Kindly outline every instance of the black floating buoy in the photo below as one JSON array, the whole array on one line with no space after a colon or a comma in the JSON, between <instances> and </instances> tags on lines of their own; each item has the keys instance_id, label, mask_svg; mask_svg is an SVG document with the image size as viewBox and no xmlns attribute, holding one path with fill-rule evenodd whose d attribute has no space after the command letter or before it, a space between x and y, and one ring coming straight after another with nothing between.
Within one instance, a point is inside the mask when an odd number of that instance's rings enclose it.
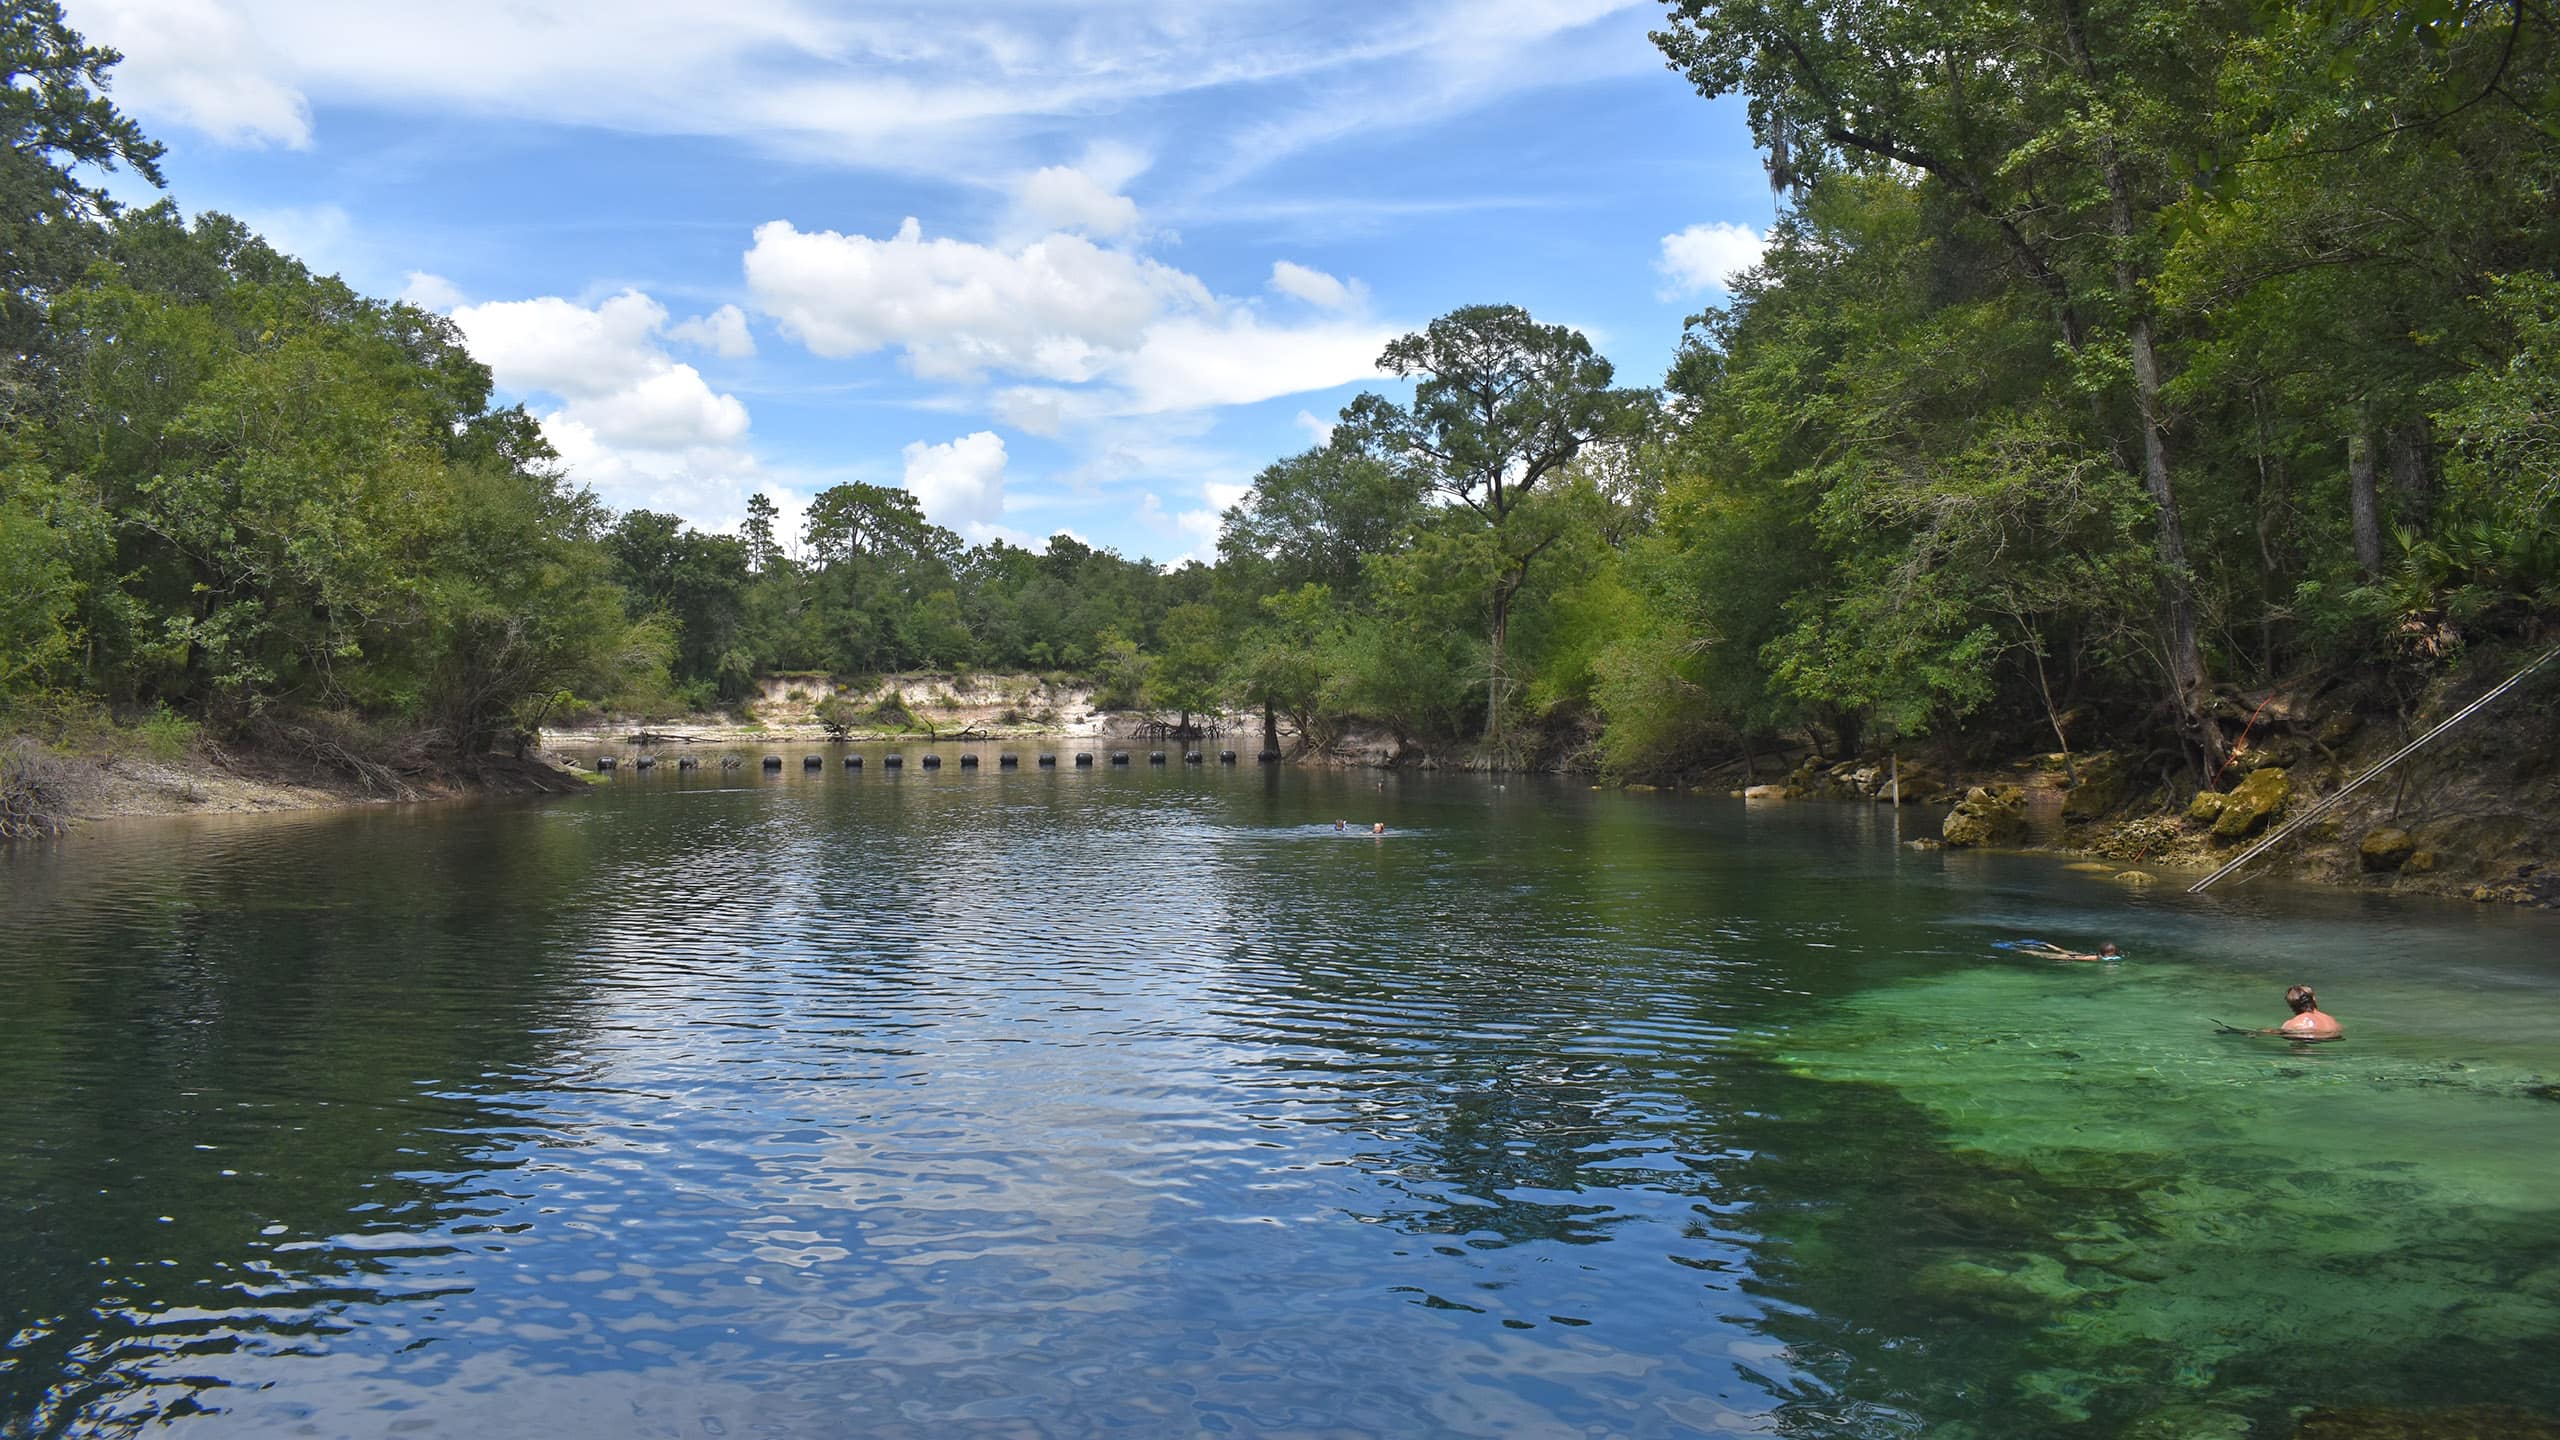
<instances>
[{"instance_id":1,"label":"black floating buoy","mask_svg":"<svg viewBox=\"0 0 2560 1440\"><path fill-rule=\"evenodd\" d=\"M1011 754L999 755L999 768L1006 769L1019 768L1019 757Z\"/></svg>"},{"instance_id":2,"label":"black floating buoy","mask_svg":"<svg viewBox=\"0 0 2560 1440\"><path fill-rule=\"evenodd\" d=\"M1130 755L1126 752L1111 752L1109 758L1110 764L1117 766L1127 766L1130 762Z\"/></svg>"},{"instance_id":3,"label":"black floating buoy","mask_svg":"<svg viewBox=\"0 0 2560 1440\"><path fill-rule=\"evenodd\" d=\"M823 757L815 754L804 756L804 770L815 770L823 767Z\"/></svg>"},{"instance_id":4,"label":"black floating buoy","mask_svg":"<svg viewBox=\"0 0 2560 1440\"><path fill-rule=\"evenodd\" d=\"M767 756L762 759L762 768L766 770L781 770L783 763L782 758L778 756Z\"/></svg>"},{"instance_id":5,"label":"black floating buoy","mask_svg":"<svg viewBox=\"0 0 2560 1440\"><path fill-rule=\"evenodd\" d=\"M1047 768L1055 768L1057 761L1056 755L1051 754L1044 754L1039 757L1037 762L1040 767Z\"/></svg>"},{"instance_id":6,"label":"black floating buoy","mask_svg":"<svg viewBox=\"0 0 2560 1440\"><path fill-rule=\"evenodd\" d=\"M980 768L980 757L975 754L963 754L960 758L960 764L963 769Z\"/></svg>"},{"instance_id":7,"label":"black floating buoy","mask_svg":"<svg viewBox=\"0 0 2560 1440\"><path fill-rule=\"evenodd\" d=\"M890 754L884 757L883 764L885 768L896 769L901 768L903 764L903 756L896 754Z\"/></svg>"},{"instance_id":8,"label":"black floating buoy","mask_svg":"<svg viewBox=\"0 0 2560 1440\"><path fill-rule=\"evenodd\" d=\"M1277 764L1281 757L1279 752L1272 750L1264 750L1257 753L1258 763L1267 764Z\"/></svg>"},{"instance_id":9,"label":"black floating buoy","mask_svg":"<svg viewBox=\"0 0 2560 1440\"><path fill-rule=\"evenodd\" d=\"M679 770L690 770L698 768L700 762L696 757L685 756L678 759L677 763Z\"/></svg>"},{"instance_id":10,"label":"black floating buoy","mask_svg":"<svg viewBox=\"0 0 2560 1440\"><path fill-rule=\"evenodd\" d=\"M599 772L605 772L614 770L618 763L616 757L604 756L597 756L594 762L595 769Z\"/></svg>"},{"instance_id":11,"label":"black floating buoy","mask_svg":"<svg viewBox=\"0 0 2560 1440\"><path fill-rule=\"evenodd\" d=\"M646 770L654 767L657 759L653 756L642 755L636 758L633 765L636 770Z\"/></svg>"},{"instance_id":12,"label":"black floating buoy","mask_svg":"<svg viewBox=\"0 0 2560 1440\"><path fill-rule=\"evenodd\" d=\"M936 769L941 766L942 760L938 754L929 754L922 756L922 767L929 769Z\"/></svg>"},{"instance_id":13,"label":"black floating buoy","mask_svg":"<svg viewBox=\"0 0 2560 1440\"><path fill-rule=\"evenodd\" d=\"M1092 754L1080 752L1075 756L1074 763L1077 768L1090 768L1094 763Z\"/></svg>"},{"instance_id":14,"label":"black floating buoy","mask_svg":"<svg viewBox=\"0 0 2560 1440\"><path fill-rule=\"evenodd\" d=\"M849 754L843 758L843 768L857 770L864 766L861 755Z\"/></svg>"},{"instance_id":15,"label":"black floating buoy","mask_svg":"<svg viewBox=\"0 0 2560 1440\"><path fill-rule=\"evenodd\" d=\"M1184 763L1188 765L1198 765L1203 763L1203 753L1198 751L1187 751L1184 755Z\"/></svg>"},{"instance_id":16,"label":"black floating buoy","mask_svg":"<svg viewBox=\"0 0 2560 1440\"><path fill-rule=\"evenodd\" d=\"M1218 754L1221 765L1233 765L1237 763L1237 752L1230 750L1223 750Z\"/></svg>"},{"instance_id":17,"label":"black floating buoy","mask_svg":"<svg viewBox=\"0 0 2560 1440\"><path fill-rule=\"evenodd\" d=\"M1149 753L1149 764L1154 765L1163 765L1167 763L1167 756L1165 752L1158 751Z\"/></svg>"}]
</instances>

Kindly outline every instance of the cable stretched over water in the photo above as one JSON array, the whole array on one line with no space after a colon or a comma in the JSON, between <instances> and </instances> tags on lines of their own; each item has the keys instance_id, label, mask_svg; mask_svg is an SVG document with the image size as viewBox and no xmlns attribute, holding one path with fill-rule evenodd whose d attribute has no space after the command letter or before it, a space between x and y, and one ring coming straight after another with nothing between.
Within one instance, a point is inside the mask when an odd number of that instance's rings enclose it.
<instances>
[{"instance_id":1,"label":"cable stretched over water","mask_svg":"<svg viewBox=\"0 0 2560 1440\"><path fill-rule=\"evenodd\" d=\"M2359 788L2485 708L2555 658L2560 658L2560 647L2555 647L2421 736L2407 744L2298 817L2290 821L2210 875L2187 888L2192 895L2204 891L2331 810Z\"/></svg>"}]
</instances>

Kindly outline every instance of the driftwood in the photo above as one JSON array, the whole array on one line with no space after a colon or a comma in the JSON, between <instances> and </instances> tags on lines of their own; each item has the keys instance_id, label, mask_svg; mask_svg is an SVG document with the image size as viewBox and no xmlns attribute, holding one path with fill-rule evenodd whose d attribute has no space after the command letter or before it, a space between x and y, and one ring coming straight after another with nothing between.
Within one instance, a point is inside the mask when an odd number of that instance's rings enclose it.
<instances>
[{"instance_id":1,"label":"driftwood","mask_svg":"<svg viewBox=\"0 0 2560 1440\"><path fill-rule=\"evenodd\" d=\"M653 745L671 743L705 743L698 737L672 733L651 732L643 730L635 732L628 736L625 743L637 745Z\"/></svg>"}]
</instances>

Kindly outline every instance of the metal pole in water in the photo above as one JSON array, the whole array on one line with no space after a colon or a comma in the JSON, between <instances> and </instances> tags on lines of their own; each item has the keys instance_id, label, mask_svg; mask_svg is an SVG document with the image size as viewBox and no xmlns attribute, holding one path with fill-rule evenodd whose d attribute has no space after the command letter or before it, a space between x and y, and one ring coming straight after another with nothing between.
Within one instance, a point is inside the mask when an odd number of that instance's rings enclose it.
<instances>
[{"instance_id":1,"label":"metal pole in water","mask_svg":"<svg viewBox=\"0 0 2560 1440\"><path fill-rule=\"evenodd\" d=\"M2422 735L2361 774L2308 811L2289 822L2209 876L2189 887L2187 893L2199 894L2325 814L2358 789L2485 708L2550 661L2560 657L2560 648L2554 648Z\"/></svg>"}]
</instances>

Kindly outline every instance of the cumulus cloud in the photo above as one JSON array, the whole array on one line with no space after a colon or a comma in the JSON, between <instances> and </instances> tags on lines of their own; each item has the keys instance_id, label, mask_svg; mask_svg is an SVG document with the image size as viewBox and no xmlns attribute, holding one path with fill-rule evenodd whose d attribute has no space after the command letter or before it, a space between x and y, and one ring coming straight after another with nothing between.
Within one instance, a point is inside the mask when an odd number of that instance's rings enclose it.
<instances>
[{"instance_id":1,"label":"cumulus cloud","mask_svg":"<svg viewBox=\"0 0 2560 1440\"><path fill-rule=\"evenodd\" d=\"M992 432L980 431L941 444L911 443L903 449L904 486L913 494L929 519L976 541L991 537L1004 510L1004 479L1007 457L1003 439Z\"/></svg>"},{"instance_id":2,"label":"cumulus cloud","mask_svg":"<svg viewBox=\"0 0 2560 1440\"><path fill-rule=\"evenodd\" d=\"M1329 274L1285 260L1275 261L1269 283L1272 289L1290 295L1322 309L1337 311L1353 311L1366 308L1367 288L1357 282L1347 283Z\"/></svg>"},{"instance_id":3,"label":"cumulus cloud","mask_svg":"<svg viewBox=\"0 0 2560 1440\"><path fill-rule=\"evenodd\" d=\"M1109 414L1150 414L1243 404L1369 378L1392 330L1346 317L1292 325L1268 324L1251 306L1219 300L1196 277L1147 257L1057 232L1015 248L924 237L912 217L890 239L799 230L786 220L760 226L744 262L757 306L817 354L841 358L897 347L911 371L926 378L972 381L998 371L1049 384L1002 390L995 401L1000 417L1033 433L1054 434L1069 420ZM1359 298L1358 286L1291 265L1290 283L1347 304Z\"/></svg>"},{"instance_id":4,"label":"cumulus cloud","mask_svg":"<svg viewBox=\"0 0 2560 1440\"><path fill-rule=\"evenodd\" d=\"M993 369L1054 381L1082 382L1099 375L1114 353L1136 348L1150 322L1169 308L1209 308L1212 297L1195 278L1153 260L1097 245L1081 237L1056 233L1013 249L923 237L919 223L910 217L890 239L801 230L781 219L759 226L744 260L747 279L759 308L820 356L843 358L898 346L913 372L926 378L974 379Z\"/></svg>"},{"instance_id":5,"label":"cumulus cloud","mask_svg":"<svg viewBox=\"0 0 2560 1440\"><path fill-rule=\"evenodd\" d=\"M557 404L538 413L545 435L577 478L615 505L669 509L693 518L733 515L756 480L757 462L743 447L751 421L745 406L732 395L715 392L694 367L674 360L660 342L670 332L665 308L643 292L625 291L590 307L557 296L459 306L450 315L474 356L490 367L498 386L520 395L555 397Z\"/></svg>"},{"instance_id":6,"label":"cumulus cloud","mask_svg":"<svg viewBox=\"0 0 2560 1440\"><path fill-rule=\"evenodd\" d=\"M402 301L422 309L441 313L450 311L465 303L466 297L454 283L442 276L427 272L414 270L407 273L404 285L398 297Z\"/></svg>"},{"instance_id":7,"label":"cumulus cloud","mask_svg":"<svg viewBox=\"0 0 2560 1440\"><path fill-rule=\"evenodd\" d=\"M1661 239L1656 268L1668 282L1660 297L1668 299L1711 291L1727 291L1738 276L1758 264L1767 244L1766 234L1746 225L1729 222L1710 222L1693 225Z\"/></svg>"},{"instance_id":8,"label":"cumulus cloud","mask_svg":"<svg viewBox=\"0 0 2560 1440\"><path fill-rule=\"evenodd\" d=\"M1307 410L1301 408L1294 417L1293 423L1306 432L1316 446L1323 446L1329 444L1336 427L1334 422L1323 420Z\"/></svg>"},{"instance_id":9,"label":"cumulus cloud","mask_svg":"<svg viewBox=\"0 0 2560 1440\"><path fill-rule=\"evenodd\" d=\"M730 359L752 357L757 351L744 313L737 305L727 304L708 314L699 316L668 328L665 333L669 339L692 345Z\"/></svg>"},{"instance_id":10,"label":"cumulus cloud","mask_svg":"<svg viewBox=\"0 0 2560 1440\"><path fill-rule=\"evenodd\" d=\"M1103 237L1120 236L1138 228L1140 210L1130 197L1112 193L1080 169L1054 165L1040 169L1022 181L1017 193L1017 208L1034 226L1046 229L1076 230Z\"/></svg>"}]
</instances>

